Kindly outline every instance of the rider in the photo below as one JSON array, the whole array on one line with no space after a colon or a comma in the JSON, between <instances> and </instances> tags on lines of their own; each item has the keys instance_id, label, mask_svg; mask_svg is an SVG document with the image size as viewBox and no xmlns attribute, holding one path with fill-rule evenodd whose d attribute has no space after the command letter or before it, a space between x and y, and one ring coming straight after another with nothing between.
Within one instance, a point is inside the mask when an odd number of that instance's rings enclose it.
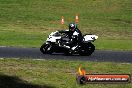
<instances>
[{"instance_id":1,"label":"rider","mask_svg":"<svg viewBox=\"0 0 132 88\"><path fill-rule=\"evenodd\" d=\"M82 40L82 34L80 30L78 28L76 23L70 23L69 26L69 30L59 31L61 33L66 33L69 37L70 41L69 41L64 45L63 46L67 48L72 48L70 49L75 50L81 42Z\"/></svg>"}]
</instances>

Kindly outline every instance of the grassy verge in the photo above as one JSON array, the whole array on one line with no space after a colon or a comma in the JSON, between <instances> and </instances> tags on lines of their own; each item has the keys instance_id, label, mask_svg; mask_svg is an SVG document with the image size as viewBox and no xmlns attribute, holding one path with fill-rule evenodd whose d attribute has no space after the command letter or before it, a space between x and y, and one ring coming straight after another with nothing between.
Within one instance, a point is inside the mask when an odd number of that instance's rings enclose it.
<instances>
[{"instance_id":1,"label":"grassy verge","mask_svg":"<svg viewBox=\"0 0 132 88\"><path fill-rule=\"evenodd\" d=\"M22 0L24 1L16 0L0 0L0 46L14 46L35 47L40 47L40 46L46 38L48 34L52 31L63 29L67 28L68 23L73 22L74 22L75 14L79 12L79 17L80 23L79 21L78 25L84 35L86 33L90 33L95 34L99 36L99 40L94 43L97 45L97 49L128 50L132 50L132 20L132 10L131 12L132 7L131 6L132 0L101 0L88 0L90 1L84 0L79 1L77 0L69 0L65 1L61 0L52 0L47 1L43 0ZM65 24L64 26L60 25L60 19L62 15L65 17Z\"/></svg>"},{"instance_id":2,"label":"grassy verge","mask_svg":"<svg viewBox=\"0 0 132 88\"><path fill-rule=\"evenodd\" d=\"M0 81L4 84L0 84L0 87L3 88L13 88L15 87L14 86L10 84L14 83L16 87L15 88L17 88L21 86L21 88L26 88L30 86L32 86L32 88L89 88L87 87L94 88L130 88L132 87L132 83L128 84L96 84L80 85L77 84L75 79L76 77L77 70L79 65L82 64L82 66L86 69L87 73L104 73L102 74L109 73L115 73L131 74L132 76L132 64L124 63L120 63L102 62L97 62L79 61L75 61L53 60L41 60L41 61L21 59L22 60L8 59L1 59L0 62ZM5 79L6 78L8 79Z\"/></svg>"}]
</instances>

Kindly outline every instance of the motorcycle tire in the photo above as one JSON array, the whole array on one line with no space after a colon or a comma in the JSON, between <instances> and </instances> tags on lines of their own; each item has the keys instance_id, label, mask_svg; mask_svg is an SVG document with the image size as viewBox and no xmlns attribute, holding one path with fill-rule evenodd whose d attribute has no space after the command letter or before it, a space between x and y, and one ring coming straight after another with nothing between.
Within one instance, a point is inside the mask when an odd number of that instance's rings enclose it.
<instances>
[{"instance_id":1,"label":"motorcycle tire","mask_svg":"<svg viewBox=\"0 0 132 88\"><path fill-rule=\"evenodd\" d=\"M70 50L66 50L64 53L65 56L71 56L72 55L72 51Z\"/></svg>"},{"instance_id":2,"label":"motorcycle tire","mask_svg":"<svg viewBox=\"0 0 132 88\"><path fill-rule=\"evenodd\" d=\"M81 48L80 49L79 54L83 56L89 56L94 52L95 48L95 46L90 42L88 43L86 43L82 44Z\"/></svg>"},{"instance_id":3,"label":"motorcycle tire","mask_svg":"<svg viewBox=\"0 0 132 88\"><path fill-rule=\"evenodd\" d=\"M50 44L48 44L44 43L40 48L40 51L44 54L52 54L53 53L52 49L48 50L49 47L51 47Z\"/></svg>"}]
</instances>

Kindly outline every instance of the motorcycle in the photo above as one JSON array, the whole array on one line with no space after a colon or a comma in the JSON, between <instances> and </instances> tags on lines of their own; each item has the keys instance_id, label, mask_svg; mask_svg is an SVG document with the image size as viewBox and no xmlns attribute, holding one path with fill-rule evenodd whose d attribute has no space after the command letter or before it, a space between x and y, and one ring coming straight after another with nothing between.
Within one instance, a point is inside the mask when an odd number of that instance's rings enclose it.
<instances>
[{"instance_id":1,"label":"motorcycle","mask_svg":"<svg viewBox=\"0 0 132 88\"><path fill-rule=\"evenodd\" d=\"M84 56L88 56L92 54L94 52L95 48L95 46L90 42L94 42L98 37L98 36L90 34L83 35L82 41L80 45L74 46L78 48L74 50L73 50L68 46L64 46L66 42L67 43L70 39L69 40L68 35L64 33L62 34L63 33L59 33L59 31L54 31L56 32L52 32L48 37L45 43L44 42L40 48L40 51L44 54L51 54L55 52L56 53L64 53L65 55L69 55L78 54Z\"/></svg>"}]
</instances>

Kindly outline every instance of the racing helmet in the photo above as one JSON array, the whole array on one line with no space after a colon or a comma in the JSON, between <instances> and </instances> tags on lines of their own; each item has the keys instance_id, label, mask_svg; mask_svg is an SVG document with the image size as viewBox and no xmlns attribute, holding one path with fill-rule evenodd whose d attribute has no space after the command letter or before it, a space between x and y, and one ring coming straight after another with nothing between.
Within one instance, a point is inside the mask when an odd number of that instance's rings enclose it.
<instances>
[{"instance_id":1,"label":"racing helmet","mask_svg":"<svg viewBox=\"0 0 132 88\"><path fill-rule=\"evenodd\" d=\"M69 31L75 31L75 30L77 27L78 26L74 23L70 23L69 26Z\"/></svg>"}]
</instances>

